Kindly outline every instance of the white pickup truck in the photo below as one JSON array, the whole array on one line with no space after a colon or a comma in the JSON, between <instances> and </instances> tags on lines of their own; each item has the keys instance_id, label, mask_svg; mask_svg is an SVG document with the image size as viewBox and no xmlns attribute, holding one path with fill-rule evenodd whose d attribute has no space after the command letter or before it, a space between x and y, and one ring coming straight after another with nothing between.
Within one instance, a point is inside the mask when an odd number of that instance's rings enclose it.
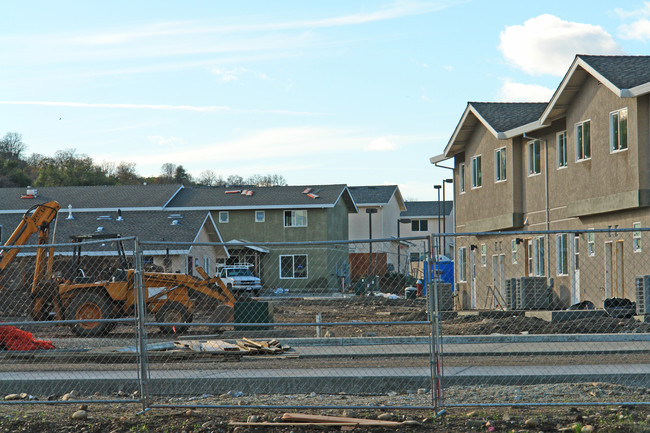
<instances>
[{"instance_id":1,"label":"white pickup truck","mask_svg":"<svg viewBox=\"0 0 650 433\"><path fill-rule=\"evenodd\" d=\"M258 296L260 291L262 288L260 278L254 276L249 265L228 265L220 267L217 271L217 275L226 285L229 290L235 294L241 294L245 293L251 296Z\"/></svg>"}]
</instances>

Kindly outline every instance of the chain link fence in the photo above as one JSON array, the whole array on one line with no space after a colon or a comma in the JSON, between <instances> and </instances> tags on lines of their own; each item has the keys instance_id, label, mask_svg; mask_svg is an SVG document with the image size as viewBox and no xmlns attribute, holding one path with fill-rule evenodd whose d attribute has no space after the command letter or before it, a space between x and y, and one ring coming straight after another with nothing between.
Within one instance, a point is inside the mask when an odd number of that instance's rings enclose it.
<instances>
[{"instance_id":1,"label":"chain link fence","mask_svg":"<svg viewBox=\"0 0 650 433\"><path fill-rule=\"evenodd\" d=\"M0 276L1 341L0 392L6 396L2 404L59 403L84 401L137 403L146 408L170 407L369 408L434 409L445 406L592 404L648 403L650 393L649 338L646 301L650 292L650 269L643 243L646 229L486 233L364 241L281 243L160 243L97 233L66 244L4 248L1 256L16 255ZM431 245L444 245L452 260L431 252Z\"/></svg>"},{"instance_id":2,"label":"chain link fence","mask_svg":"<svg viewBox=\"0 0 650 433\"><path fill-rule=\"evenodd\" d=\"M454 237L456 273L456 284L453 297L456 313L447 317L442 314L440 328L444 347L443 356L444 372L441 376L444 392L442 405L582 404L633 402L648 403L650 391L650 336L646 301L650 288L650 263L641 238L649 235L647 229L612 229L605 230L492 233L472 233Z\"/></svg>"}]
</instances>

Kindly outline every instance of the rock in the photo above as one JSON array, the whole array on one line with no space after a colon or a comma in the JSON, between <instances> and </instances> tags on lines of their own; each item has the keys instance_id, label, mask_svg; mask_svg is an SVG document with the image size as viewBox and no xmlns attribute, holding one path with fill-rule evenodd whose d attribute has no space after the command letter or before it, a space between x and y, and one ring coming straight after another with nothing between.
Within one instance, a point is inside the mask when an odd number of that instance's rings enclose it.
<instances>
[{"instance_id":1,"label":"rock","mask_svg":"<svg viewBox=\"0 0 650 433\"><path fill-rule=\"evenodd\" d=\"M218 426L217 425L215 421L208 421L204 423L203 423L201 427L208 430L214 429Z\"/></svg>"},{"instance_id":2,"label":"rock","mask_svg":"<svg viewBox=\"0 0 650 433\"><path fill-rule=\"evenodd\" d=\"M61 399L62 401L66 401L74 399L74 395L73 397L70 393L65 393Z\"/></svg>"},{"instance_id":3,"label":"rock","mask_svg":"<svg viewBox=\"0 0 650 433\"><path fill-rule=\"evenodd\" d=\"M482 419L470 419L466 421L466 426L470 428L480 428L486 425L486 421Z\"/></svg>"},{"instance_id":4,"label":"rock","mask_svg":"<svg viewBox=\"0 0 650 433\"><path fill-rule=\"evenodd\" d=\"M88 405L86 404L82 404L79 406L79 410L88 411Z\"/></svg>"},{"instance_id":5,"label":"rock","mask_svg":"<svg viewBox=\"0 0 650 433\"><path fill-rule=\"evenodd\" d=\"M28 399L29 395L30 394L25 393L21 393L20 396L21 399Z\"/></svg>"},{"instance_id":6,"label":"rock","mask_svg":"<svg viewBox=\"0 0 650 433\"><path fill-rule=\"evenodd\" d=\"M342 414L344 418L345 417L354 418L358 417L358 413L353 410L344 410Z\"/></svg>"},{"instance_id":7,"label":"rock","mask_svg":"<svg viewBox=\"0 0 650 433\"><path fill-rule=\"evenodd\" d=\"M72 414L72 419L77 420L84 420L88 418L88 413L84 410L78 410Z\"/></svg>"},{"instance_id":8,"label":"rock","mask_svg":"<svg viewBox=\"0 0 650 433\"><path fill-rule=\"evenodd\" d=\"M334 331L333 333L332 331L328 329L325 333L324 336L326 338L331 338L335 337Z\"/></svg>"},{"instance_id":9,"label":"rock","mask_svg":"<svg viewBox=\"0 0 650 433\"><path fill-rule=\"evenodd\" d=\"M506 413L505 413L502 418L502 421L507 422L511 420L510 414Z\"/></svg>"},{"instance_id":10,"label":"rock","mask_svg":"<svg viewBox=\"0 0 650 433\"><path fill-rule=\"evenodd\" d=\"M476 416L477 415L477 411L475 410L473 411L472 411L466 414L466 416L471 418L472 417Z\"/></svg>"},{"instance_id":11,"label":"rock","mask_svg":"<svg viewBox=\"0 0 650 433\"><path fill-rule=\"evenodd\" d=\"M421 425L421 423L415 420L410 419L402 422L402 425L409 426L417 426Z\"/></svg>"},{"instance_id":12,"label":"rock","mask_svg":"<svg viewBox=\"0 0 650 433\"><path fill-rule=\"evenodd\" d=\"M20 400L20 395L18 394L9 394L4 397L4 399L5 401Z\"/></svg>"},{"instance_id":13,"label":"rock","mask_svg":"<svg viewBox=\"0 0 650 433\"><path fill-rule=\"evenodd\" d=\"M420 388L417 390L417 394L420 395L427 394L428 391L427 388Z\"/></svg>"},{"instance_id":14,"label":"rock","mask_svg":"<svg viewBox=\"0 0 650 433\"><path fill-rule=\"evenodd\" d=\"M192 409L188 409L187 411L186 409L185 416L190 417L195 415L195 413Z\"/></svg>"},{"instance_id":15,"label":"rock","mask_svg":"<svg viewBox=\"0 0 650 433\"><path fill-rule=\"evenodd\" d=\"M73 397L75 398L79 396L79 395L78 391L74 390L70 390L68 394L70 394L72 398Z\"/></svg>"},{"instance_id":16,"label":"rock","mask_svg":"<svg viewBox=\"0 0 650 433\"><path fill-rule=\"evenodd\" d=\"M526 427L533 428L537 428L535 427L539 426L539 420L538 420L534 418L529 418L531 419L526 419L524 423Z\"/></svg>"},{"instance_id":17,"label":"rock","mask_svg":"<svg viewBox=\"0 0 650 433\"><path fill-rule=\"evenodd\" d=\"M247 418L247 422L250 423L255 423L259 422L259 417L256 415L251 415Z\"/></svg>"},{"instance_id":18,"label":"rock","mask_svg":"<svg viewBox=\"0 0 650 433\"><path fill-rule=\"evenodd\" d=\"M389 421L394 419L395 417L395 415L394 414L389 412L390 413L384 413L380 414L377 418L378 420L382 420Z\"/></svg>"},{"instance_id":19,"label":"rock","mask_svg":"<svg viewBox=\"0 0 650 433\"><path fill-rule=\"evenodd\" d=\"M594 426L590 425L583 425L581 431L581 433L592 433L595 431Z\"/></svg>"}]
</instances>

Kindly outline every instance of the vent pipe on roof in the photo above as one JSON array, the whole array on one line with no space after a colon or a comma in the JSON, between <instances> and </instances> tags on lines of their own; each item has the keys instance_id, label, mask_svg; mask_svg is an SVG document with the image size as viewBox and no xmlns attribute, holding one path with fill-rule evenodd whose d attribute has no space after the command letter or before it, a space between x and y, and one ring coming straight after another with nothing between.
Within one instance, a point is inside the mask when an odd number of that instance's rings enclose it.
<instances>
[{"instance_id":1,"label":"vent pipe on roof","mask_svg":"<svg viewBox=\"0 0 650 433\"><path fill-rule=\"evenodd\" d=\"M175 219L175 220L172 221L170 225L174 226L179 225L179 221Z\"/></svg>"},{"instance_id":2,"label":"vent pipe on roof","mask_svg":"<svg viewBox=\"0 0 650 433\"><path fill-rule=\"evenodd\" d=\"M124 220L122 216L122 212L121 209L118 209L117 212L117 216L118 214L116 221L122 221Z\"/></svg>"},{"instance_id":3,"label":"vent pipe on roof","mask_svg":"<svg viewBox=\"0 0 650 433\"><path fill-rule=\"evenodd\" d=\"M104 229L102 226L98 226L96 231L99 232L103 232L103 228Z\"/></svg>"},{"instance_id":4,"label":"vent pipe on roof","mask_svg":"<svg viewBox=\"0 0 650 433\"><path fill-rule=\"evenodd\" d=\"M69 213L67 217L65 218L68 220L73 220L74 218L73 214L72 213L72 206L70 203L68 206L68 211Z\"/></svg>"}]
</instances>

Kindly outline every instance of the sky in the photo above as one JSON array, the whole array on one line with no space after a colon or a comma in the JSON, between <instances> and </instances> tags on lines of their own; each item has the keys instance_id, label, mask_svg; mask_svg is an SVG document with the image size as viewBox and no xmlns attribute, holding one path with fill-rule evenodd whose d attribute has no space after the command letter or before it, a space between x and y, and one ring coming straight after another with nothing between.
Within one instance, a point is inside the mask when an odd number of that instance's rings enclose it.
<instances>
[{"instance_id":1,"label":"sky","mask_svg":"<svg viewBox=\"0 0 650 433\"><path fill-rule=\"evenodd\" d=\"M315 1L113 1L107 2L34 0L29 2L4 2L0 19L0 137L9 132L21 133L29 153L53 156L57 150L74 149L100 163L133 162L140 176L158 176L164 163L181 165L196 178L206 169L221 175L281 174L290 185L346 184L352 186L398 184L405 200L438 200L434 187L452 172L432 165L428 158L442 153L469 101L548 101L577 53L647 55L650 36L650 1L499 1L495 0Z\"/></svg>"}]
</instances>

